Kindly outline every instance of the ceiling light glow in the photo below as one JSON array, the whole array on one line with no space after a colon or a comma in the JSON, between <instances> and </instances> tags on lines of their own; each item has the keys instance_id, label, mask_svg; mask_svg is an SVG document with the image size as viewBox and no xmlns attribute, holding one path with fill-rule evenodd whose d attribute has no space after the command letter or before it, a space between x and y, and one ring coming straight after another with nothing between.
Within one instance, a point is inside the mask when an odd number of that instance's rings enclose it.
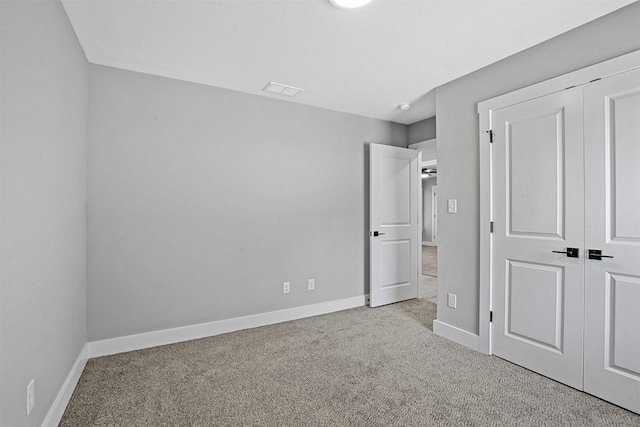
<instances>
[{"instance_id":1,"label":"ceiling light glow","mask_svg":"<svg viewBox=\"0 0 640 427\"><path fill-rule=\"evenodd\" d=\"M351 9L361 7L369 3L370 3L371 0L329 0L333 5L339 8L346 9Z\"/></svg>"}]
</instances>

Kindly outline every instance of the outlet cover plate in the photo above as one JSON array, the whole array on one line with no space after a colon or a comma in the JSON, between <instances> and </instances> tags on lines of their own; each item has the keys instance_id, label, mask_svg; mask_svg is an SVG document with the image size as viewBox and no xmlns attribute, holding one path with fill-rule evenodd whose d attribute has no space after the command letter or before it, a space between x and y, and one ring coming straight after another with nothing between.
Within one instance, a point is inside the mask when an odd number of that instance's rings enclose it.
<instances>
[{"instance_id":1,"label":"outlet cover plate","mask_svg":"<svg viewBox=\"0 0 640 427\"><path fill-rule=\"evenodd\" d=\"M455 294L449 293L447 295L448 298L447 303L448 307L453 308L455 309L457 306L457 297Z\"/></svg>"}]
</instances>

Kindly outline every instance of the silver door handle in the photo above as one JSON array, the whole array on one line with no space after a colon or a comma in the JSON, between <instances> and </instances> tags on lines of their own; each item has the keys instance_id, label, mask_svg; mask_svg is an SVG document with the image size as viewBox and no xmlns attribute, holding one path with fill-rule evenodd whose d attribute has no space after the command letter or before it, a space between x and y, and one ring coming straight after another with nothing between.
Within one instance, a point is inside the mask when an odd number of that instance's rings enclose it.
<instances>
[{"instance_id":1,"label":"silver door handle","mask_svg":"<svg viewBox=\"0 0 640 427\"><path fill-rule=\"evenodd\" d=\"M373 231L372 234L372 236L376 237L379 236L387 234L383 232Z\"/></svg>"}]
</instances>

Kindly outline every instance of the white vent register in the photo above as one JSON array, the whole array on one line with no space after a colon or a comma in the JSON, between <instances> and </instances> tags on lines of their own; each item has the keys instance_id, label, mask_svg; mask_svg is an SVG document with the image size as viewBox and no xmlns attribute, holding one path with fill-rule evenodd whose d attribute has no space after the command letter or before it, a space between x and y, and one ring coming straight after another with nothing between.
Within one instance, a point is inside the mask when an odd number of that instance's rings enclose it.
<instances>
[{"instance_id":1,"label":"white vent register","mask_svg":"<svg viewBox=\"0 0 640 427\"><path fill-rule=\"evenodd\" d=\"M263 91L276 94L292 97L297 95L298 93L303 91L302 89L294 87L273 82L269 82L265 87Z\"/></svg>"}]
</instances>

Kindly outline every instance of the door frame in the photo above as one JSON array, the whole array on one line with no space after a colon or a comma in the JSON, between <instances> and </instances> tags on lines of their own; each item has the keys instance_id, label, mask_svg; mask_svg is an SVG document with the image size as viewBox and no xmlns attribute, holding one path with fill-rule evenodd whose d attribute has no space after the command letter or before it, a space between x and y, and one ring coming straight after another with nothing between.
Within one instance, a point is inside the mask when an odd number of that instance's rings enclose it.
<instances>
[{"instance_id":1,"label":"door frame","mask_svg":"<svg viewBox=\"0 0 640 427\"><path fill-rule=\"evenodd\" d=\"M418 270L418 275L419 281L422 276L422 251L423 241L422 243L424 209L423 202L423 192L421 173L421 168L428 166L437 166L437 138L433 138L415 143L409 144L407 148L418 151L418 161L417 165L418 169L418 177L417 179L419 191L418 211L418 237L417 242L418 258L418 262L417 266ZM423 153L429 153L434 155L436 159L423 160Z\"/></svg>"},{"instance_id":2,"label":"door frame","mask_svg":"<svg viewBox=\"0 0 640 427\"><path fill-rule=\"evenodd\" d=\"M437 239L437 184L431 187L431 198L432 202L431 209L432 237L432 241L431 239L432 246L437 246L438 242Z\"/></svg>"},{"instance_id":3,"label":"door frame","mask_svg":"<svg viewBox=\"0 0 640 427\"><path fill-rule=\"evenodd\" d=\"M490 313L492 309L492 246L491 225L493 208L492 181L492 148L489 134L492 115L494 110L564 90L571 87L583 85L597 79L607 77L634 69L640 68L640 50L635 51L537 84L477 103L477 110L479 117L480 205L480 246L479 309L479 329L478 350L485 354L492 354L491 347L491 336Z\"/></svg>"}]
</instances>

